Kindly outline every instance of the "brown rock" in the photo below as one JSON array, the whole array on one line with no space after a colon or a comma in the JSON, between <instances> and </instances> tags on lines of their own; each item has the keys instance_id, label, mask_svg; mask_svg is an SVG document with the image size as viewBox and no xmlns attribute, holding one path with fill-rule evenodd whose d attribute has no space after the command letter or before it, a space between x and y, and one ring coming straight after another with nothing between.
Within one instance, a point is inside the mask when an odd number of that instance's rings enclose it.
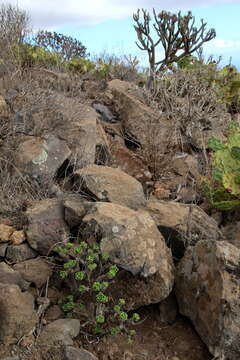
<instances>
[{"instance_id":1,"label":"brown rock","mask_svg":"<svg viewBox=\"0 0 240 360\"><path fill-rule=\"evenodd\" d=\"M141 97L138 97L135 90L132 85L128 82L123 81L116 79L109 82L108 85L109 89L111 90L119 109L121 119L126 133L133 134L137 141L144 145L148 143L150 139L149 126L150 123L154 124L154 127L157 122L158 130L158 148L159 152L164 153L165 149L168 144L172 134L173 126L171 122L161 118L161 123L159 120L159 112L158 114L151 108L146 105L141 101Z\"/></svg>"},{"instance_id":2,"label":"brown rock","mask_svg":"<svg viewBox=\"0 0 240 360\"><path fill-rule=\"evenodd\" d=\"M203 240L213 241L222 239L222 235L214 219L210 217L200 208L196 205L190 205L179 203L172 201L164 201L150 200L147 204L147 209L164 236L168 244L171 248L174 256L178 259L182 257L187 246L196 244L198 241Z\"/></svg>"},{"instance_id":3,"label":"brown rock","mask_svg":"<svg viewBox=\"0 0 240 360\"><path fill-rule=\"evenodd\" d=\"M186 252L184 257L180 262L177 269L176 288L176 293L180 311L184 315L190 318L196 329L199 334L208 347L209 351L216 357L223 359L235 360L239 359L240 351L240 282L239 278L240 270L240 250L226 241L200 241L193 247L189 247Z\"/></svg>"},{"instance_id":4,"label":"brown rock","mask_svg":"<svg viewBox=\"0 0 240 360\"><path fill-rule=\"evenodd\" d=\"M19 230L21 231L14 231L11 236L10 239L11 243L14 245L19 245L23 243L26 239L26 238L25 234L23 230Z\"/></svg>"},{"instance_id":5,"label":"brown rock","mask_svg":"<svg viewBox=\"0 0 240 360\"><path fill-rule=\"evenodd\" d=\"M63 317L64 315L61 309L58 305L54 305L50 307L46 312L45 317L44 317L47 322L51 322Z\"/></svg>"},{"instance_id":6,"label":"brown rock","mask_svg":"<svg viewBox=\"0 0 240 360\"><path fill-rule=\"evenodd\" d=\"M14 285L18 285L23 291L28 289L30 285L30 283L26 281L25 280L21 275L20 272L17 271L13 269L8 265L4 262L1 262L0 265L0 283L3 284Z\"/></svg>"},{"instance_id":7,"label":"brown rock","mask_svg":"<svg viewBox=\"0 0 240 360\"><path fill-rule=\"evenodd\" d=\"M75 171L76 182L79 186L79 190L84 193L90 194L95 197L99 201L108 201L135 209L144 206L146 202L142 186L137 180L118 169L105 166L91 165L83 169Z\"/></svg>"},{"instance_id":8,"label":"brown rock","mask_svg":"<svg viewBox=\"0 0 240 360\"><path fill-rule=\"evenodd\" d=\"M64 201L65 215L65 220L69 226L71 228L76 226L80 224L83 218L86 214L89 209L91 209L94 204L94 203L89 202L85 201L82 197L78 196L74 196Z\"/></svg>"},{"instance_id":9,"label":"brown rock","mask_svg":"<svg viewBox=\"0 0 240 360\"><path fill-rule=\"evenodd\" d=\"M65 345L73 345L73 341L72 339L76 337L79 333L80 329L80 321L76 319L58 319L51 323L46 326L43 330L38 339L38 343L42 345L59 345L59 343L61 343Z\"/></svg>"},{"instance_id":10,"label":"brown rock","mask_svg":"<svg viewBox=\"0 0 240 360\"><path fill-rule=\"evenodd\" d=\"M98 360L98 358L94 355L88 351L84 349L80 348L76 348L69 346L68 345L65 349L64 360Z\"/></svg>"},{"instance_id":11,"label":"brown rock","mask_svg":"<svg viewBox=\"0 0 240 360\"><path fill-rule=\"evenodd\" d=\"M151 180L152 176L152 175L148 169L148 167L132 152L126 148L126 146L120 144L120 143L116 141L112 143L111 150L113 165L118 167L123 171L129 175L135 178L142 183L146 182Z\"/></svg>"},{"instance_id":12,"label":"brown rock","mask_svg":"<svg viewBox=\"0 0 240 360\"><path fill-rule=\"evenodd\" d=\"M95 203L94 206L83 219L83 236L93 235L101 239L101 252L109 254L111 261L127 271L126 275L127 279L119 278L116 282L116 287L112 291L114 295L118 294L127 299L127 306L130 308L136 308L140 306L159 302L168 296L171 291L174 279L173 274L174 270L170 250L166 247L165 242L152 219L146 211L135 211L116 204L106 203ZM124 286L124 281L128 281L128 287Z\"/></svg>"},{"instance_id":13,"label":"brown rock","mask_svg":"<svg viewBox=\"0 0 240 360\"><path fill-rule=\"evenodd\" d=\"M0 242L5 242L9 241L12 234L15 230L14 228L8 225L2 224L0 224Z\"/></svg>"},{"instance_id":14,"label":"brown rock","mask_svg":"<svg viewBox=\"0 0 240 360\"><path fill-rule=\"evenodd\" d=\"M71 154L71 152L67 145L65 141L59 139L53 135L47 135L43 138L37 137L31 137L20 144L18 150L16 154L15 164L23 173L32 177L44 183L46 183L53 179L57 171L61 166L65 160L69 158Z\"/></svg>"},{"instance_id":15,"label":"brown rock","mask_svg":"<svg viewBox=\"0 0 240 360\"><path fill-rule=\"evenodd\" d=\"M31 294L26 292L22 293L18 286L14 285L0 284L0 342L5 345L17 343L21 338L23 336L28 334L35 326L38 319L36 314L34 310L34 299Z\"/></svg>"},{"instance_id":16,"label":"brown rock","mask_svg":"<svg viewBox=\"0 0 240 360\"><path fill-rule=\"evenodd\" d=\"M27 239L31 247L36 250L42 255L47 255L49 251L51 251L56 243L60 242L68 238L69 232L67 225L64 220L64 211L63 206L61 200L53 199L44 199L46 200L37 201L33 202L27 210L26 214L28 219L29 224L27 232Z\"/></svg>"},{"instance_id":17,"label":"brown rock","mask_svg":"<svg viewBox=\"0 0 240 360\"><path fill-rule=\"evenodd\" d=\"M41 288L47 281L47 279L51 276L52 272L51 266L44 260L40 258L35 258L37 259L31 259L14 265L13 268L19 272L23 278L24 279L30 283L34 283L37 288Z\"/></svg>"},{"instance_id":18,"label":"brown rock","mask_svg":"<svg viewBox=\"0 0 240 360\"><path fill-rule=\"evenodd\" d=\"M35 258L37 255L36 251L35 251L29 247L30 246L26 243L19 245L12 245L8 246L6 253L6 259L12 263L18 263L26 260L29 259Z\"/></svg>"},{"instance_id":19,"label":"brown rock","mask_svg":"<svg viewBox=\"0 0 240 360\"><path fill-rule=\"evenodd\" d=\"M232 244L240 249L240 221L232 223L231 223L221 228L221 229L226 240Z\"/></svg>"}]
</instances>

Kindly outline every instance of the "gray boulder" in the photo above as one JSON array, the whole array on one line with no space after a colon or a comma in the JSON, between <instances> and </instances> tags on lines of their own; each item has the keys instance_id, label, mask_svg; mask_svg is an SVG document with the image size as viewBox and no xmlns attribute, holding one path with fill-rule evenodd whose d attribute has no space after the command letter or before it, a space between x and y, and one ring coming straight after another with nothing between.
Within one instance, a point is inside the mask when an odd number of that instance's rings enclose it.
<instances>
[{"instance_id":1,"label":"gray boulder","mask_svg":"<svg viewBox=\"0 0 240 360\"><path fill-rule=\"evenodd\" d=\"M200 241L193 247L188 248L183 259L179 263L176 276L176 293L180 311L185 316L190 318L196 330L207 346L209 350L216 358L228 360L238 360L240 357L240 280L239 276L240 272L240 249L225 241L208 241Z\"/></svg>"}]
</instances>

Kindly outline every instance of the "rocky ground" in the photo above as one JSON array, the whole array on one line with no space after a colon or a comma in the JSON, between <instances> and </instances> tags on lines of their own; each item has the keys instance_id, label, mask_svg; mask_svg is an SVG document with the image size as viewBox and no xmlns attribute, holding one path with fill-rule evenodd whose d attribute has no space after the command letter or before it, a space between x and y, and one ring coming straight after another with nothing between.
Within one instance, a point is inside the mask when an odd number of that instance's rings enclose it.
<instances>
[{"instance_id":1,"label":"rocky ground","mask_svg":"<svg viewBox=\"0 0 240 360\"><path fill-rule=\"evenodd\" d=\"M221 118L207 117L208 127L198 128L191 122L192 129L185 129L188 135L180 145L175 137L177 123L159 116L145 99L142 90L133 84L118 80L107 83L85 79L81 83L63 74L42 70L32 70L21 83L12 83L6 74L1 79L0 116L1 185L0 236L0 359L5 360L45 360L50 359L81 360L141 360L238 360L240 356L240 221L238 211L227 214L210 210L201 193L201 180L206 170L206 139L215 132L224 136L224 126L232 117L225 109L221 109ZM125 297L125 311L138 310L142 320L135 326L137 333L133 344L127 344L124 336L98 338L90 336L84 331L81 318L66 318L58 302L70 293L72 284L57 277L64 261L54 251L56 244L77 241L78 236L87 241L97 241L102 253L109 253L111 261L121 269L111 289L110 297ZM156 122L159 128L156 134Z\"/></svg>"}]
</instances>

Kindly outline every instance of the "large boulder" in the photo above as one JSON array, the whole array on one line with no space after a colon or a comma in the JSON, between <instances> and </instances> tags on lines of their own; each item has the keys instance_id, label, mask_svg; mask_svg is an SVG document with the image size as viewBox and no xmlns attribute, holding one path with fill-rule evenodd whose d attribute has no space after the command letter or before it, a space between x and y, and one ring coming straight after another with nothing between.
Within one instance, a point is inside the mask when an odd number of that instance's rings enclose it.
<instances>
[{"instance_id":1,"label":"large boulder","mask_svg":"<svg viewBox=\"0 0 240 360\"><path fill-rule=\"evenodd\" d=\"M227 360L238 360L240 357L240 280L239 276L240 272L240 250L228 242L222 241L203 241L198 242L195 247L189 247L186 252L184 257L180 262L177 269L176 282L176 293L180 311L184 315L190 318L195 328L208 347L210 352L216 357Z\"/></svg>"},{"instance_id":2,"label":"large boulder","mask_svg":"<svg viewBox=\"0 0 240 360\"><path fill-rule=\"evenodd\" d=\"M173 129L173 124L169 121L161 117L161 122L159 119L159 113L157 113L150 107L146 105L136 93L136 89L128 82L116 79L109 82L108 86L112 93L119 110L121 120L126 134L132 135L135 140L143 145L147 145L151 139L150 138L149 126L150 122L156 129L156 123L158 130L158 150L163 154L169 142Z\"/></svg>"},{"instance_id":3,"label":"large boulder","mask_svg":"<svg viewBox=\"0 0 240 360\"><path fill-rule=\"evenodd\" d=\"M38 319L37 315L34 309L34 299L31 294L26 292L22 293L20 289L17 285L1 284L0 282L0 343L3 343L5 345L17 343L24 335L28 335L34 329Z\"/></svg>"},{"instance_id":4,"label":"large boulder","mask_svg":"<svg viewBox=\"0 0 240 360\"><path fill-rule=\"evenodd\" d=\"M49 251L51 251L56 243L63 241L67 239L69 235L69 230L67 225L64 219L64 211L62 201L57 199L46 199L39 201L34 201L26 211L26 215L29 223L28 228L26 232L28 241L31 247L36 250L42 255L48 255Z\"/></svg>"},{"instance_id":5,"label":"large boulder","mask_svg":"<svg viewBox=\"0 0 240 360\"><path fill-rule=\"evenodd\" d=\"M170 251L167 247L163 238L151 217L147 212L141 210L135 211L117 204L107 203L95 203L92 208L82 220L82 235L88 238L90 234L100 240L101 252L109 254L110 260L124 270L112 288L113 295L126 298L128 308L131 309L141 306L159 302L168 296L173 286L174 278L174 268ZM129 283L126 288L126 281Z\"/></svg>"},{"instance_id":6,"label":"large boulder","mask_svg":"<svg viewBox=\"0 0 240 360\"><path fill-rule=\"evenodd\" d=\"M75 172L75 182L81 192L88 194L98 201L107 201L135 209L145 206L146 202L142 186L138 181L119 169L105 166L91 165Z\"/></svg>"},{"instance_id":7,"label":"large boulder","mask_svg":"<svg viewBox=\"0 0 240 360\"><path fill-rule=\"evenodd\" d=\"M46 133L51 132L66 142L72 154L71 161L72 165L76 166L77 169L94 163L95 159L96 145L96 123L98 115L92 107L81 103L73 98L67 97L61 94L53 94L47 99L51 105L51 116L47 117L44 124L41 125L46 129ZM40 119L36 119L36 123L38 123Z\"/></svg>"},{"instance_id":8,"label":"large boulder","mask_svg":"<svg viewBox=\"0 0 240 360\"><path fill-rule=\"evenodd\" d=\"M22 173L27 175L41 182L47 183L53 179L57 171L63 164L71 155L71 151L67 145L66 141L61 140L53 135L47 135L43 138L37 137L30 137L21 142L17 150L15 158L15 165Z\"/></svg>"},{"instance_id":9,"label":"large boulder","mask_svg":"<svg viewBox=\"0 0 240 360\"><path fill-rule=\"evenodd\" d=\"M174 256L178 259L182 257L187 246L196 244L196 243L201 240L214 241L219 240L223 237L219 229L215 220L207 215L201 208L196 205L191 204L191 205L171 201L149 200L146 209L155 221L156 224L161 232L164 236L168 244L171 248Z\"/></svg>"}]
</instances>

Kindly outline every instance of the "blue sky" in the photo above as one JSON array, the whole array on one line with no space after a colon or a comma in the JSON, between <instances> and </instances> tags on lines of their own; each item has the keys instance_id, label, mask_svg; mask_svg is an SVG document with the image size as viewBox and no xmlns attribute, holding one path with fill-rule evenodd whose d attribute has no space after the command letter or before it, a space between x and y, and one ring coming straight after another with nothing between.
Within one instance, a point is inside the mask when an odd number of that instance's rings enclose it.
<instances>
[{"instance_id":1,"label":"blue sky","mask_svg":"<svg viewBox=\"0 0 240 360\"><path fill-rule=\"evenodd\" d=\"M175 11L181 10L185 12L190 9L197 20L204 19L207 23L209 28L215 28L217 34L216 38L208 43L204 47L204 54L207 56L212 54L217 57L221 55L223 58L222 64L227 63L232 56L232 63L236 65L240 69L240 0L208 0L204 1L194 0L157 0L51 0L0 0L0 4L10 2L26 10L31 14L33 29L46 29L55 30L74 37L79 38L91 54L98 54L105 51L119 55L123 54L130 54L137 55L140 59L142 63L146 63L146 58L145 53L139 50L135 44L136 36L133 27L132 13L139 7L151 9L153 7L158 11L164 10ZM159 50L159 56L161 56L161 47Z\"/></svg>"}]
</instances>

